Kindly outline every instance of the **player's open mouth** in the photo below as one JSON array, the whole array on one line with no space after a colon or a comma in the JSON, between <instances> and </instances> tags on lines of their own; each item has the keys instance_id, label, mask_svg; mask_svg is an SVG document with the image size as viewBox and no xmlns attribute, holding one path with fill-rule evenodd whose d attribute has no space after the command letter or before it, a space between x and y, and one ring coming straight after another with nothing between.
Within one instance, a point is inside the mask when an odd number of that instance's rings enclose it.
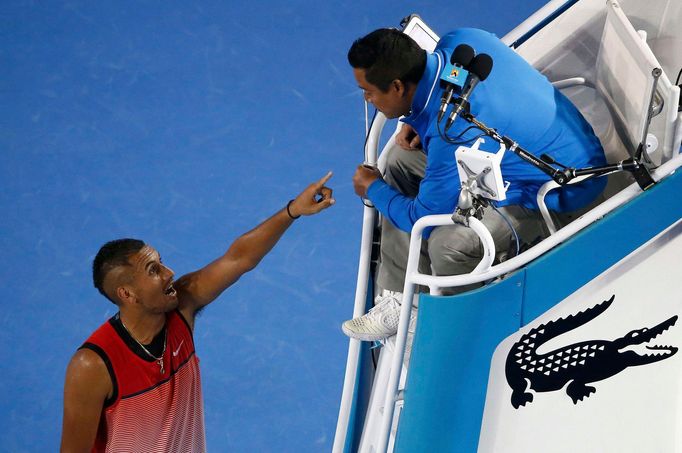
<instances>
[{"instance_id":1,"label":"player's open mouth","mask_svg":"<svg viewBox=\"0 0 682 453\"><path fill-rule=\"evenodd\" d=\"M164 294L170 296L174 296L176 295L176 291L172 284L172 282L166 289L164 292Z\"/></svg>"}]
</instances>

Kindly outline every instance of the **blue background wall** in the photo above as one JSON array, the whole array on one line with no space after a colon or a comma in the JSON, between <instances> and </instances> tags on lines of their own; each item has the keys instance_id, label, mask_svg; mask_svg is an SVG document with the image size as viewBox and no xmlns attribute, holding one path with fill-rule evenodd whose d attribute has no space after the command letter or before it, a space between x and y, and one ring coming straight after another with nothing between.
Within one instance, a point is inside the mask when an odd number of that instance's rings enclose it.
<instances>
[{"instance_id":1,"label":"blue background wall","mask_svg":"<svg viewBox=\"0 0 682 453\"><path fill-rule=\"evenodd\" d=\"M277 210L312 181L332 169L337 205L319 216L299 220L262 265L229 290L198 319L195 336L202 367L209 451L327 452L332 444L348 344L338 325L352 313L362 206L352 190L351 176L363 157L364 123L362 95L344 58L351 41L380 26L396 26L407 13L418 12L440 35L457 26L485 27L501 36L542 5L544 1L415 2L226 1L2 1L0 9L0 442L3 451L56 451L60 439L63 377L68 359L91 331L116 312L114 306L96 293L90 278L90 262L101 244L117 237L140 237L156 247L178 276L202 266L223 252L233 239Z\"/></svg>"}]
</instances>

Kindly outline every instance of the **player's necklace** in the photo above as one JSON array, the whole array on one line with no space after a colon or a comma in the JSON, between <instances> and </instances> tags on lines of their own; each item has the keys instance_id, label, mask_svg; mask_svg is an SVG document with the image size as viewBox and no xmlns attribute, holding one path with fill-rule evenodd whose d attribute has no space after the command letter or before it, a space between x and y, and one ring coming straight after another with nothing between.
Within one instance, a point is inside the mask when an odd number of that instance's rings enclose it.
<instances>
[{"instance_id":1,"label":"player's necklace","mask_svg":"<svg viewBox=\"0 0 682 453\"><path fill-rule=\"evenodd\" d=\"M122 318L119 315L119 319L121 322L121 324L128 334L142 349L147 355L156 361L160 368L160 373L163 375L165 371L163 358L164 356L167 344L167 329L164 335L164 343L162 352L160 357L155 356L142 344L135 338L127 328L123 322Z\"/></svg>"}]
</instances>

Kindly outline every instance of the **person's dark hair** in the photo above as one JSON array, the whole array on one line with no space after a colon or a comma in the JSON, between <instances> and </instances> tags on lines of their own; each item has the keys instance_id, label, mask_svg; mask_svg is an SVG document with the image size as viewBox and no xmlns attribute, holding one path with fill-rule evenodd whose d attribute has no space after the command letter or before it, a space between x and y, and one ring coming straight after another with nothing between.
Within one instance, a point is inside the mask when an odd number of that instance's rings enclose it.
<instances>
[{"instance_id":1,"label":"person's dark hair","mask_svg":"<svg viewBox=\"0 0 682 453\"><path fill-rule=\"evenodd\" d=\"M356 40L348 51L348 60L351 66L356 69L364 69L367 81L386 93L392 81L397 79L405 83L417 84L423 75L426 63L426 52L409 36L395 29L384 28L373 31L364 37Z\"/></svg>"},{"instance_id":2,"label":"person's dark hair","mask_svg":"<svg viewBox=\"0 0 682 453\"><path fill-rule=\"evenodd\" d=\"M113 269L120 266L129 266L128 258L139 251L146 245L142 240L126 238L124 239L119 239L108 242L102 246L93 261L92 269L94 286L98 289L100 293L115 304L118 303L106 294L103 287L104 280L107 274Z\"/></svg>"}]
</instances>

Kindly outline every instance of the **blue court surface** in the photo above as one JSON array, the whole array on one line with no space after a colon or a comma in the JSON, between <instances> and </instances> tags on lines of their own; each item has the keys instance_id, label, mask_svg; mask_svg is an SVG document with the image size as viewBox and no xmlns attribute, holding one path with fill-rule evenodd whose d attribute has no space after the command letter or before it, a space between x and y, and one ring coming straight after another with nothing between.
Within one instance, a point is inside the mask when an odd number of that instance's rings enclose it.
<instances>
[{"instance_id":1,"label":"blue court surface","mask_svg":"<svg viewBox=\"0 0 682 453\"><path fill-rule=\"evenodd\" d=\"M306 0L278 1L4 1L0 8L0 283L2 290L0 321L0 450L12 452L56 452L60 441L63 381L68 359L93 330L116 312L116 307L98 294L91 284L90 262L103 242L120 237L138 237L156 247L177 276L194 270L223 253L234 239L276 211L311 182L333 169L336 205L319 216L299 219L260 266L223 294L197 321L195 334L202 370L208 450L236 452L314 452L331 450L341 391L348 342L339 325L352 314L363 204L354 194L350 177L363 158L364 112L362 99L345 56L353 40L381 26L398 26L401 17L416 12L440 34L461 26L483 27L502 36L545 2L541 1L374 1L332 2Z\"/></svg>"}]
</instances>

